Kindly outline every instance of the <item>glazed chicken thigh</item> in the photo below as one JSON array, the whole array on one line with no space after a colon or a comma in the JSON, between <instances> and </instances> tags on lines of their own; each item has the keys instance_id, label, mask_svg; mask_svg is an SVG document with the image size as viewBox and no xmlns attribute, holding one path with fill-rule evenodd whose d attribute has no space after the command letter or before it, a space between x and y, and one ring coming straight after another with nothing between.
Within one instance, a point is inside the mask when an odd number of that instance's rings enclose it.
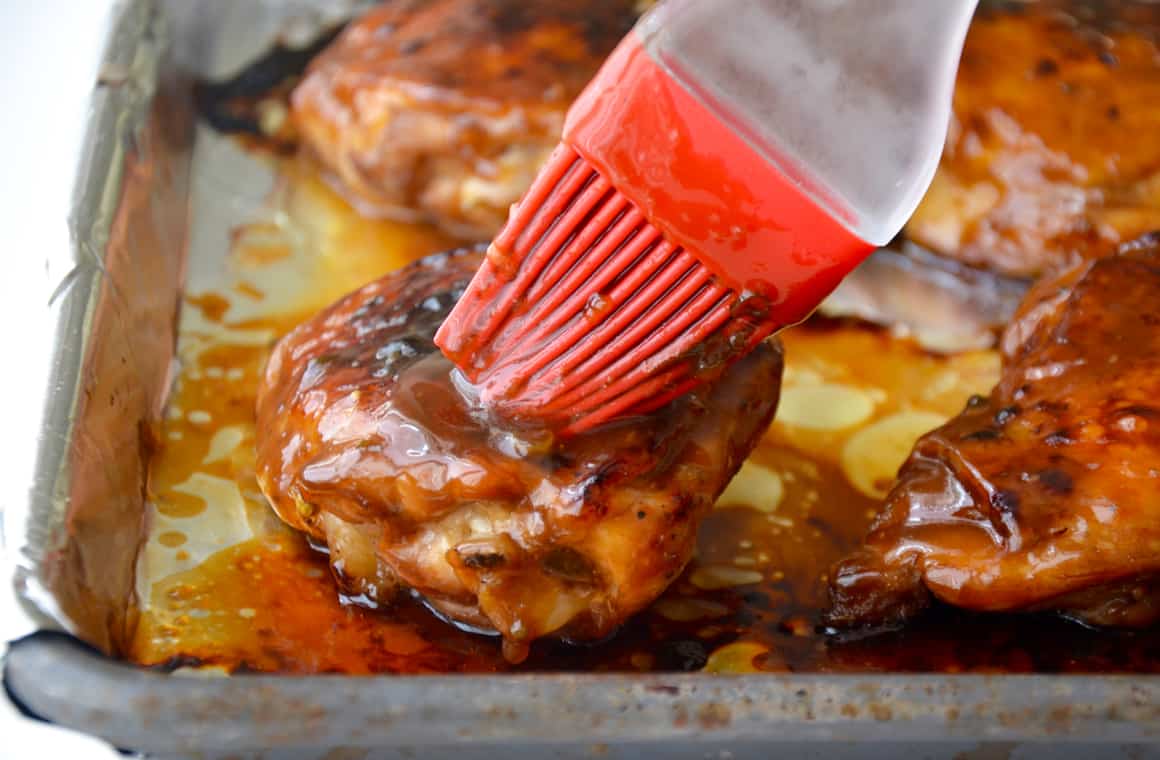
<instances>
[{"instance_id":1,"label":"glazed chicken thigh","mask_svg":"<svg viewBox=\"0 0 1160 760\"><path fill-rule=\"evenodd\" d=\"M930 349L947 352L990 345L1011 316L1030 281L1081 258L1108 255L1121 242L1160 227L1160 55L1155 39L1160 29L1160 6L1116 1L1066 6L1082 16L1066 14L1049 1L998 9L984 5L969 28L956 83L948 140L933 184L903 232L904 241L876 254L843 283L822 308L830 316L851 316L898 328Z\"/></svg>"},{"instance_id":2,"label":"glazed chicken thigh","mask_svg":"<svg viewBox=\"0 0 1160 760\"><path fill-rule=\"evenodd\" d=\"M566 109L633 23L642 4L631 0L387 0L353 23L312 64L292 96L292 118L302 141L359 208L370 214L433 221L452 232L472 239L489 240L506 218L508 209L525 191L560 136Z\"/></svg>"},{"instance_id":3,"label":"glazed chicken thigh","mask_svg":"<svg viewBox=\"0 0 1160 760\"><path fill-rule=\"evenodd\" d=\"M957 606L980 611L1052 610L1094 625L1133 627L1153 623L1160 614L1160 320L1160 235L1150 235L1123 246L1117 256L1076 264L1058 276L1042 280L1032 289L1002 340L1004 366L1000 381L988 398L974 397L959 416L918 440L861 551L842 562L833 573L831 621L837 625L890 624L905 620L936 599Z\"/></svg>"},{"instance_id":4,"label":"glazed chicken thigh","mask_svg":"<svg viewBox=\"0 0 1160 760\"><path fill-rule=\"evenodd\" d=\"M574 639L600 639L659 595L675 579L690 558L699 521L740 466L770 422L777 403L782 359L779 345L769 340L718 380L654 413L559 442L541 430L509 430L491 426L432 342L433 334L481 261L479 251L432 256L362 288L295 329L278 344L270 358L258 400L258 477L261 488L282 519L328 548L334 573L348 594L384 604L409 588L440 614L466 627L502 633L508 658L521 660L532 640L552 633Z\"/></svg>"},{"instance_id":5,"label":"glazed chicken thigh","mask_svg":"<svg viewBox=\"0 0 1160 760\"><path fill-rule=\"evenodd\" d=\"M1106 255L1120 242L1160 227L1160 141L1154 139L1160 124L1160 51L1150 36L1160 29L1160 10L1143 8L1134 13L1113 2L1097 6L1098 17L1089 21L1053 11L1049 5L1017 12L983 12L975 19L966 39L953 98L953 115L943 159L931 189L906 227L906 236L939 254L1014 277L1036 277L1079 257Z\"/></svg>"}]
</instances>

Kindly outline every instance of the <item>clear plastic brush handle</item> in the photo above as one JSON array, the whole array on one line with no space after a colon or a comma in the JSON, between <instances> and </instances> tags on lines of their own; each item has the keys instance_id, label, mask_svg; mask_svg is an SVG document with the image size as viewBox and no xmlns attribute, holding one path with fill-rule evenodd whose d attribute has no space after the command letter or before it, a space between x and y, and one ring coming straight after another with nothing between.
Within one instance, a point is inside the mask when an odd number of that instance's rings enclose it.
<instances>
[{"instance_id":1,"label":"clear plastic brush handle","mask_svg":"<svg viewBox=\"0 0 1160 760\"><path fill-rule=\"evenodd\" d=\"M763 156L800 182L805 193L863 240L881 246L894 237L917 206L934 175L944 143L955 76L965 34L977 0L665 0L636 27L646 53L675 79L708 103Z\"/></svg>"}]
</instances>

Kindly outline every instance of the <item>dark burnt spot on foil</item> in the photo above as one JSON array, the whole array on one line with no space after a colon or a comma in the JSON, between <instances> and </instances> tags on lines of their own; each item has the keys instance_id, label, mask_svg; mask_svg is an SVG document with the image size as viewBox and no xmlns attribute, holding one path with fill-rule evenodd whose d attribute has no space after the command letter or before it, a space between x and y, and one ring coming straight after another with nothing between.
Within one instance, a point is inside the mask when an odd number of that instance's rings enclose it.
<instances>
[{"instance_id":1,"label":"dark burnt spot on foil","mask_svg":"<svg viewBox=\"0 0 1160 760\"><path fill-rule=\"evenodd\" d=\"M291 47L278 43L265 54L242 69L230 78L216 81L200 80L193 85L194 100L199 116L217 132L263 138L269 137L262 128L259 110L263 102L274 101L285 102L305 71L311 60L336 38L345 25L340 25L322 31L313 41L303 47Z\"/></svg>"},{"instance_id":2,"label":"dark burnt spot on foil","mask_svg":"<svg viewBox=\"0 0 1160 760\"><path fill-rule=\"evenodd\" d=\"M664 642L661 646L658 655L658 664L661 670L687 672L697 671L704 667L708 659L708 652L704 643L696 639L682 639Z\"/></svg>"}]
</instances>

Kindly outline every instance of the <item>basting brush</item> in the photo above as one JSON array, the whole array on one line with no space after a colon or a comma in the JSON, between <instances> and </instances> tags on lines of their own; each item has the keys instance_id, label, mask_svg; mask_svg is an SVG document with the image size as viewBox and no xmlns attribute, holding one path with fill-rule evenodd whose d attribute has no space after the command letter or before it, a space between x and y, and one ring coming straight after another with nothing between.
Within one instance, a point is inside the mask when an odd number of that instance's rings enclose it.
<instances>
[{"instance_id":1,"label":"basting brush","mask_svg":"<svg viewBox=\"0 0 1160 760\"><path fill-rule=\"evenodd\" d=\"M716 376L776 330L803 320L863 258L898 233L933 178L946 132L954 74L975 0L887 0L873 5L856 0L668 0L641 19L567 113L562 140L489 249L485 262L435 337L437 344L474 386L481 402L511 420L549 424L566 434L578 433L621 416L646 413Z\"/></svg>"}]
</instances>

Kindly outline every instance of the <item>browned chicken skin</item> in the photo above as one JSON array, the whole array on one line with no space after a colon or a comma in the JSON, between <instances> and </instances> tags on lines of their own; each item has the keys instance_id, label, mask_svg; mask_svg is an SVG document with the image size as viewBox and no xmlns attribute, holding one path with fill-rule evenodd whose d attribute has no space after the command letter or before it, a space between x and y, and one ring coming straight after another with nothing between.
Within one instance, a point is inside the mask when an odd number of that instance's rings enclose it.
<instances>
[{"instance_id":1,"label":"browned chicken skin","mask_svg":"<svg viewBox=\"0 0 1160 760\"><path fill-rule=\"evenodd\" d=\"M830 316L851 316L894 327L934 351L953 351L993 344L1030 280L1082 258L1112 253L1118 243L1160 227L1160 65L1160 51L1154 42L1160 27L1160 6L1110 0L1082 5L1044 1L1015 10L982 7L969 29L954 93L952 121L944 154L932 186L904 231L907 244L876 254L843 283L821 310ZM1088 12L1079 17L1060 12L1055 5Z\"/></svg>"},{"instance_id":2,"label":"browned chicken skin","mask_svg":"<svg viewBox=\"0 0 1160 760\"><path fill-rule=\"evenodd\" d=\"M983 7L969 30L955 91L953 117L946 150L933 185L904 232L907 238L946 260L894 251L879 253L854 273L822 307L823 313L890 325L934 351L953 351L991 345L1029 281L1080 256L1106 255L1121 241L1160 226L1160 65L1160 54L1153 40L1160 27L1160 8L1115 0L1085 7L1086 16L1066 15L1049 0L1016 10ZM566 108L646 3L615 0L528 3L521 0L390 0L353 24L316 60L293 98L294 121L303 143L365 212L434 220L459 235L490 240L556 140Z\"/></svg>"},{"instance_id":3,"label":"browned chicken skin","mask_svg":"<svg viewBox=\"0 0 1160 760\"><path fill-rule=\"evenodd\" d=\"M300 138L359 207L372 214L432 220L454 233L477 239L491 239L558 140L566 109L635 20L640 3L627 0L389 0L350 25L328 49L314 60L292 98L292 114Z\"/></svg>"},{"instance_id":4,"label":"browned chicken skin","mask_svg":"<svg viewBox=\"0 0 1160 760\"><path fill-rule=\"evenodd\" d=\"M450 363L433 347L433 334L481 260L481 253L432 256L360 289L297 328L278 344L269 362L258 400L258 478L263 491L283 520L327 546L336 576L348 594L384 604L404 588L416 591L439 613L462 624L502 633L509 657L520 660L532 639L553 633L576 639L599 639L657 597L678 575L692 554L697 525L765 430L776 408L781 367L781 348L769 341L710 386L681 398L660 412L577 437L561 446L535 432L513 433L489 427L452 384Z\"/></svg>"},{"instance_id":5,"label":"browned chicken skin","mask_svg":"<svg viewBox=\"0 0 1160 760\"><path fill-rule=\"evenodd\" d=\"M905 230L908 237L938 253L997 272L1020 277L1037 276L1080 256L1105 255L1119 242L1160 227L1160 101L1160 52L1148 34L1160 27L1160 9L1109 2L1090 23L1052 10L1049 3L1019 12L981 12L967 34L954 94L952 122L944 156L932 187Z\"/></svg>"},{"instance_id":6,"label":"browned chicken skin","mask_svg":"<svg viewBox=\"0 0 1160 760\"><path fill-rule=\"evenodd\" d=\"M1075 265L1057 277L1042 280L1033 288L1001 341L1005 366L1000 382L988 398L976 397L958 417L918 440L862 550L840 564L833 575L831 620L838 625L895 623L913 615L935 598L954 605L980 611L1053 610L1092 624L1131 627L1152 623L1160 614L1160 322L1160 235L1150 235L1122 247L1119 255Z\"/></svg>"}]
</instances>

